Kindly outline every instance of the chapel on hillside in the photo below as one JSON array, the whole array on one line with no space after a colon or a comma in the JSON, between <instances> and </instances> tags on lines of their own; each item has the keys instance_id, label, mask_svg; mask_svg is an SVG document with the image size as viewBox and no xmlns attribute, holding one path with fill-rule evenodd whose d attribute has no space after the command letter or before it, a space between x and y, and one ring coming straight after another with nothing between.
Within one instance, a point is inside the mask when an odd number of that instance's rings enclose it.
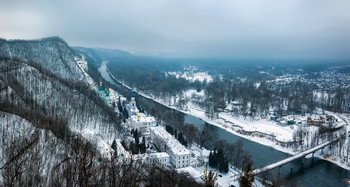
<instances>
[{"instance_id":1,"label":"chapel on hillside","mask_svg":"<svg viewBox=\"0 0 350 187\"><path fill-rule=\"evenodd\" d=\"M98 90L97 91L97 95L103 99L109 106L112 106L112 102L107 88L105 90L104 88L103 90L102 81L100 81L100 85Z\"/></svg>"}]
</instances>

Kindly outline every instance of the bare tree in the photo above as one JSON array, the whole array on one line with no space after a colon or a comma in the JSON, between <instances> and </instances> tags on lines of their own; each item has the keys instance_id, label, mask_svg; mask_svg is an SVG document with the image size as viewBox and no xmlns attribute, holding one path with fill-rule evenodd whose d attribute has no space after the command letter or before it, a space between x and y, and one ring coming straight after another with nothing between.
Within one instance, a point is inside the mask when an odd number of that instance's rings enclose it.
<instances>
[{"instance_id":1,"label":"bare tree","mask_svg":"<svg viewBox=\"0 0 350 187\"><path fill-rule=\"evenodd\" d=\"M183 128L182 129L182 134L184 135L189 146L191 146L193 142L197 141L198 137L198 128L196 127L192 124L185 124Z\"/></svg>"},{"instance_id":2,"label":"bare tree","mask_svg":"<svg viewBox=\"0 0 350 187\"><path fill-rule=\"evenodd\" d=\"M218 174L211 170L210 169L208 173L206 169L206 171L204 176L205 186L208 187L214 187L218 186L216 182L218 177Z\"/></svg>"},{"instance_id":3,"label":"bare tree","mask_svg":"<svg viewBox=\"0 0 350 187\"><path fill-rule=\"evenodd\" d=\"M4 165L0 169L4 171L2 171L2 175L5 186L21 186L27 184L37 184L40 180L39 167L40 169L40 160L39 153L38 149L33 148L38 141L40 137L37 137L32 140L29 138L21 137L13 141L6 147L2 149L5 156L6 161Z\"/></svg>"},{"instance_id":4,"label":"bare tree","mask_svg":"<svg viewBox=\"0 0 350 187\"><path fill-rule=\"evenodd\" d=\"M202 149L203 146L207 147L211 147L214 142L217 138L218 135L217 134L210 131L208 131L207 126L207 125L205 125L202 131L198 132L198 134L199 144Z\"/></svg>"}]
</instances>

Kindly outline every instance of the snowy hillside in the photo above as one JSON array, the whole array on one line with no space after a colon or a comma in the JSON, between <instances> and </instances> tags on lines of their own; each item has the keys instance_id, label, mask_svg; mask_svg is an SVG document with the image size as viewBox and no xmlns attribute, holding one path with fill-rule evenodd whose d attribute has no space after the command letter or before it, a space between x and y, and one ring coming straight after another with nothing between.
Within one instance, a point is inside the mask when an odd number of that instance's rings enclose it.
<instances>
[{"instance_id":1,"label":"snowy hillside","mask_svg":"<svg viewBox=\"0 0 350 187\"><path fill-rule=\"evenodd\" d=\"M87 88L87 83L83 74L74 60L74 56L71 50L64 41L58 38L51 38L38 41L19 41L9 42L3 41L3 45L0 49L2 51L0 65L1 70L0 81L2 86L1 93L1 104L3 104L2 110L8 112L15 113L29 120L35 119L27 113L35 115L37 120L34 124L41 128L53 130L54 127L58 132L59 129L55 123L67 126L71 130L81 130L85 128L89 128L93 130L106 132L112 136L115 134L113 116L109 109L99 98L95 96L93 91ZM13 46L17 52L9 54L7 46ZM46 124L41 121L52 121L52 124ZM53 51L52 53L47 51Z\"/></svg>"},{"instance_id":2,"label":"snowy hillside","mask_svg":"<svg viewBox=\"0 0 350 187\"><path fill-rule=\"evenodd\" d=\"M48 185L50 178L44 177L41 175L44 173L50 173L54 167L56 165L66 158L66 153L69 149L65 142L57 138L49 131L37 129L28 121L16 115L4 112L0 112L1 125L0 128L0 167L3 167L0 173L0 185L5 184L6 186L15 185L25 185L22 183L16 183L16 177L23 177L22 181L27 181L26 186L31 186L40 184L44 185ZM27 171L27 175L22 174L23 171ZM17 157L17 160L12 158ZM19 173L14 174L15 171Z\"/></svg>"},{"instance_id":3,"label":"snowy hillside","mask_svg":"<svg viewBox=\"0 0 350 187\"><path fill-rule=\"evenodd\" d=\"M79 69L76 63L74 63L74 54L71 48L67 44L64 40L58 37L51 37L38 40L33 40L29 41L23 40L0 40L0 53L2 57L7 57L13 59L19 59L24 62L30 64L34 64L41 67L62 78L64 78L78 81L79 80L83 80L83 74L79 73Z\"/></svg>"},{"instance_id":4,"label":"snowy hillside","mask_svg":"<svg viewBox=\"0 0 350 187\"><path fill-rule=\"evenodd\" d=\"M12 167L16 167L15 163L31 160L31 163L19 166L25 170L27 166L34 176L26 175L24 176L38 179L43 185L48 179L41 179L42 175L49 172L58 161L66 159L64 155L69 152L71 142L79 137L85 138L79 133L85 130L90 130L103 141L110 144L118 133L119 121L113 110L102 101L89 86L83 73L74 60L74 53L62 39L54 37L35 41L12 41L0 40L0 137L0 167L4 170L0 170L0 187L2 181L5 183L12 180L8 176ZM32 171L32 165L40 165L40 169ZM26 179L22 181L32 181L35 185L35 181Z\"/></svg>"}]
</instances>

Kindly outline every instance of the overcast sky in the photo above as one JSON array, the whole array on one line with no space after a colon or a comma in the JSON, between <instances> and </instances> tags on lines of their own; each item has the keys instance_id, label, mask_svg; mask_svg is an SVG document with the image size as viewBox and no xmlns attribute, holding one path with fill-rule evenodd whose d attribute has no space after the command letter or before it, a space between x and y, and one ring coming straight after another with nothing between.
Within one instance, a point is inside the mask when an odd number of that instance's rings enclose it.
<instances>
[{"instance_id":1,"label":"overcast sky","mask_svg":"<svg viewBox=\"0 0 350 187\"><path fill-rule=\"evenodd\" d=\"M120 49L135 52L141 54L170 56L177 57L201 57L264 58L350 58L350 0L243 0L239 1L231 0L224 1L220 0L121 0L81 0L77 1L67 0L46 0L38 1L0 0L0 37L10 39L19 38L23 39L40 38L48 36L57 35L64 39L72 46L99 47Z\"/></svg>"}]
</instances>

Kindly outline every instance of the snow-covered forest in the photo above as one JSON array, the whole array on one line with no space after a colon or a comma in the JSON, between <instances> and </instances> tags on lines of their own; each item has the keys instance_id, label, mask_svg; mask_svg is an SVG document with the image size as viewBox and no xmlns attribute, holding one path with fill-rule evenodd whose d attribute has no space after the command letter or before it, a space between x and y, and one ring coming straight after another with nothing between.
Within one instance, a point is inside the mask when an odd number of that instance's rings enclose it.
<instances>
[{"instance_id":1,"label":"snow-covered forest","mask_svg":"<svg viewBox=\"0 0 350 187\"><path fill-rule=\"evenodd\" d=\"M309 62L305 65L298 62L288 61L273 62L235 61L206 60L198 61L195 60L167 59L134 56L130 57L110 57L108 67L111 72L118 80L122 81L127 85L144 93L150 95L167 103L171 103L184 110L189 101L194 102L214 116L218 108L225 109L232 101L236 101L243 106L238 112L243 115L259 116L264 115L271 107L280 113L291 114L300 114L311 113L318 108L338 112L350 111L349 89L348 85L350 81L348 77L349 73L346 61L334 61L330 65L323 61L317 62ZM189 95L186 93L191 90L196 90L199 94ZM204 95L200 92L203 91Z\"/></svg>"},{"instance_id":2,"label":"snow-covered forest","mask_svg":"<svg viewBox=\"0 0 350 187\"><path fill-rule=\"evenodd\" d=\"M51 130L58 129L65 125L70 130L79 130L89 128L110 136L114 136L118 121L114 115L111 115L111 109L94 95L93 90L88 89L88 86L81 71L73 60L74 56L73 52L63 41L54 39L47 41L49 39L45 39L41 41L23 42L13 41L10 42L4 41L2 47L4 55L1 58L1 100L2 110L16 114L27 119L39 127ZM65 51L64 53L58 52L51 52L55 49ZM42 121L50 121L49 124L42 123ZM18 54L18 58L11 54L13 53ZM15 48L16 52L12 52Z\"/></svg>"}]
</instances>

